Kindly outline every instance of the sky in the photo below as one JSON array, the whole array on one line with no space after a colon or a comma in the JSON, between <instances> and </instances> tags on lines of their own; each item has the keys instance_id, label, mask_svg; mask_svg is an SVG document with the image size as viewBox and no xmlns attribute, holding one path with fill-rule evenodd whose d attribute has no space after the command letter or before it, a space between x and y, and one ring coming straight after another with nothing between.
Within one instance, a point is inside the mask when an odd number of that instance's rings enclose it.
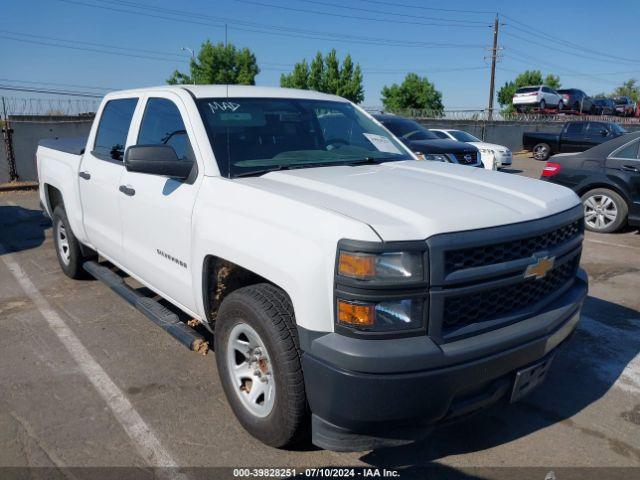
<instances>
[{"instance_id":1,"label":"sky","mask_svg":"<svg viewBox=\"0 0 640 480\"><path fill-rule=\"evenodd\" d=\"M500 18L499 41L500 53L496 73L496 89L527 68L560 75L562 86L584 89L588 94L609 92L627 78L640 78L640 0L611 0L606 2L591 0L536 1L424 0L185 0L181 2L142 0L5 0L0 21L0 85L100 93L110 90L163 84L175 69L188 71L189 54L181 48L197 49L203 41L224 42L226 23L228 42L253 50L262 71L255 80L257 85L278 86L281 72L289 72L295 62L335 48L340 58L349 53L364 71L365 106L381 106L380 93L383 86L401 82L408 71L428 77L442 93L446 110L485 109L488 102L493 21L497 12ZM29 97L54 96L0 90L0 95Z\"/></svg>"}]
</instances>

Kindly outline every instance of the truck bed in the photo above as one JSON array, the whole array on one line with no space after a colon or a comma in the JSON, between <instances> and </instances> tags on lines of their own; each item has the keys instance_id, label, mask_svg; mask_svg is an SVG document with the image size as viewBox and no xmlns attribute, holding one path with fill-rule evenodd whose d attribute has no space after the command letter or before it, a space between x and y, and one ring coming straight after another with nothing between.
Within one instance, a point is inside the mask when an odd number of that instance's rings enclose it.
<instances>
[{"instance_id":1,"label":"truck bed","mask_svg":"<svg viewBox=\"0 0 640 480\"><path fill-rule=\"evenodd\" d=\"M87 137L66 137L64 138L60 138L44 139L39 142L39 146L63 152L77 155L81 155L84 153L87 140Z\"/></svg>"}]
</instances>

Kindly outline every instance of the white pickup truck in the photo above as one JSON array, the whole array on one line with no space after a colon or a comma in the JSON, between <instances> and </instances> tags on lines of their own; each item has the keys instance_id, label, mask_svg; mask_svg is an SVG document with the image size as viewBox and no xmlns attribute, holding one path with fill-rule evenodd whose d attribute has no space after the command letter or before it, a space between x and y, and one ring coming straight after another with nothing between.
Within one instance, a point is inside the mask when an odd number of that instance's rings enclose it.
<instances>
[{"instance_id":1,"label":"white pickup truck","mask_svg":"<svg viewBox=\"0 0 640 480\"><path fill-rule=\"evenodd\" d=\"M41 203L52 219L54 239L61 268L73 279L90 272L193 350L207 350L203 338L174 315L178 308L212 331L220 380L237 419L251 434L271 446L286 447L309 437L319 447L341 451L368 449L407 442L424 435L430 425L462 417L499 401L515 401L542 382L556 350L574 331L587 290L586 274L579 267L583 235L582 207L577 196L569 189L527 178L451 164L421 161L368 113L342 98L308 91L242 86L166 86L112 93L104 97L87 140L43 140L37 151ZM113 265L176 307L174 313L133 289L112 271Z\"/></svg>"}]
</instances>

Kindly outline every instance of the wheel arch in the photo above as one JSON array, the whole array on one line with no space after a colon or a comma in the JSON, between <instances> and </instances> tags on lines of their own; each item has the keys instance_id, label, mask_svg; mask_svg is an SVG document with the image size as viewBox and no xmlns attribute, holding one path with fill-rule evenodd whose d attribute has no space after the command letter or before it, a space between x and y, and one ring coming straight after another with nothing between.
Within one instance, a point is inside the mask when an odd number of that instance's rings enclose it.
<instances>
[{"instance_id":1,"label":"wheel arch","mask_svg":"<svg viewBox=\"0 0 640 480\"><path fill-rule=\"evenodd\" d=\"M589 183L579 187L576 189L576 193L581 197L586 193L592 190L599 189L608 189L614 191L624 199L628 206L630 206L630 200L626 192L618 185L612 182L602 181L603 180L595 182Z\"/></svg>"},{"instance_id":2,"label":"wheel arch","mask_svg":"<svg viewBox=\"0 0 640 480\"><path fill-rule=\"evenodd\" d=\"M288 297L293 309L293 303L289 294L285 288L273 281L249 269L230 261L215 255L209 254L204 257L202 264L202 302L206 321L212 326L215 322L219 308L225 298L234 291L247 286L263 283L271 284L281 290Z\"/></svg>"}]
</instances>

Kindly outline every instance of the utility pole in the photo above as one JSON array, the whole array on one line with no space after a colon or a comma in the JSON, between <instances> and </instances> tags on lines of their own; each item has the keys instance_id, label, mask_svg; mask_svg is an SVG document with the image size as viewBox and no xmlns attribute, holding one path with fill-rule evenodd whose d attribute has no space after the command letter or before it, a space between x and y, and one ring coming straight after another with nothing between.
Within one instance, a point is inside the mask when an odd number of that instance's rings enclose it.
<instances>
[{"instance_id":1,"label":"utility pole","mask_svg":"<svg viewBox=\"0 0 640 480\"><path fill-rule=\"evenodd\" d=\"M493 31L493 45L491 53L491 65L490 88L489 96L488 115L488 120L491 121L493 116L494 97L495 83L495 71L498 52L498 40L499 22L499 18L498 14L496 14Z\"/></svg>"},{"instance_id":2,"label":"utility pole","mask_svg":"<svg viewBox=\"0 0 640 480\"><path fill-rule=\"evenodd\" d=\"M5 99L6 98L2 97L2 103L4 122L2 130L5 149L8 166L9 181L16 181L19 179L17 171L13 146L12 134L13 132L7 114Z\"/></svg>"}]
</instances>

